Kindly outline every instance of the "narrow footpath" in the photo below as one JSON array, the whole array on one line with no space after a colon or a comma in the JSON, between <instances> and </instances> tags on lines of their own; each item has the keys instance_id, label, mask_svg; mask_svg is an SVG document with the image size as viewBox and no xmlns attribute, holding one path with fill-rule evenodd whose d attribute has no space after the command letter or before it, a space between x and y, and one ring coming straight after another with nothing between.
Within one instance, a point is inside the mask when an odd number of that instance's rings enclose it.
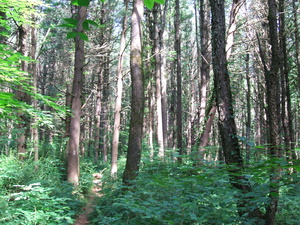
<instances>
[{"instance_id":1,"label":"narrow footpath","mask_svg":"<svg viewBox=\"0 0 300 225\"><path fill-rule=\"evenodd\" d=\"M94 177L93 184L94 184L91 192L88 197L87 196L88 201L84 208L83 207L83 212L77 217L75 222L74 225L84 225L89 224L89 215L93 210L94 204L95 206L95 201L96 197L100 197L100 193L99 192L101 189L101 183L102 173L94 173L93 176Z\"/></svg>"}]
</instances>

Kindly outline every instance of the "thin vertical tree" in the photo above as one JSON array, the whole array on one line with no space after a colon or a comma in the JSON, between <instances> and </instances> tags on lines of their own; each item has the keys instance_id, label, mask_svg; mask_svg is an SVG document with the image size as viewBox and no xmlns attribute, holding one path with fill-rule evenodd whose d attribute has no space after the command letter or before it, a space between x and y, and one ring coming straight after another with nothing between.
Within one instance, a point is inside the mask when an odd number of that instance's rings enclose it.
<instances>
[{"instance_id":1,"label":"thin vertical tree","mask_svg":"<svg viewBox=\"0 0 300 225\"><path fill-rule=\"evenodd\" d=\"M130 60L130 65L132 88L131 95L131 112L130 125L128 145L126 165L123 174L123 183L129 186L136 177L139 170L139 166L141 157L142 146L143 128L144 106L144 83L142 63L142 21L144 9L144 0L133 0L133 7L131 19L131 37Z\"/></svg>"},{"instance_id":2,"label":"thin vertical tree","mask_svg":"<svg viewBox=\"0 0 300 225\"><path fill-rule=\"evenodd\" d=\"M114 176L117 172L118 149L119 143L120 130L121 114L122 99L123 83L123 67L124 55L126 44L127 19L128 1L129 0L124 0L125 8L122 24L122 27L120 44L120 48L118 61L117 74L117 84L116 97L115 104L114 125L113 137L112 146L111 169L111 175Z\"/></svg>"},{"instance_id":3,"label":"thin vertical tree","mask_svg":"<svg viewBox=\"0 0 300 225\"><path fill-rule=\"evenodd\" d=\"M176 123L177 143L177 147L179 155L178 160L178 162L182 162L183 149L182 130L182 83L181 79L182 79L181 75L182 71L181 60L181 49L180 28L180 0L176 0L175 3L175 18L174 22L175 30L175 43L174 45L176 53L176 57L175 61L176 67L176 116Z\"/></svg>"},{"instance_id":4,"label":"thin vertical tree","mask_svg":"<svg viewBox=\"0 0 300 225\"><path fill-rule=\"evenodd\" d=\"M75 38L75 59L74 72L72 92L72 98L71 105L72 115L70 121L70 127L69 131L70 133L68 149L68 170L67 177L68 181L74 185L78 185L79 179L79 155L80 133L80 122L81 116L82 96L83 80L84 58L84 40L78 34ZM87 11L87 7L83 6L71 6L74 7L74 15L78 21L76 32L79 33L83 33L84 30L82 25L86 18Z\"/></svg>"}]
</instances>

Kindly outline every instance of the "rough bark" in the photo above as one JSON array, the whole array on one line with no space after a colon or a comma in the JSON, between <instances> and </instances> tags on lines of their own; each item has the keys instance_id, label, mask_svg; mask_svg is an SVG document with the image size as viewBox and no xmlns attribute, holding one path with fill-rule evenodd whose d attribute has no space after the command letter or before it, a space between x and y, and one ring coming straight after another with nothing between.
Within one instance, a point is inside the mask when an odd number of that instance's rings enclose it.
<instances>
[{"instance_id":1,"label":"rough bark","mask_svg":"<svg viewBox=\"0 0 300 225\"><path fill-rule=\"evenodd\" d=\"M262 213L254 206L250 206L248 210L245 207L252 203L243 195L253 190L245 177L241 175L243 168L243 161L240 148L237 137L237 133L233 110L232 95L229 76L227 67L226 52L225 23L224 0L210 0L212 16L212 57L214 77L214 89L216 93L216 104L219 116L218 123L225 163L229 165L234 165L236 166L229 171L231 174L231 184L242 192L238 203L240 215L248 214L250 218L255 218L262 217Z\"/></svg>"},{"instance_id":2,"label":"rough bark","mask_svg":"<svg viewBox=\"0 0 300 225\"><path fill-rule=\"evenodd\" d=\"M17 149L20 160L24 160L26 152L27 146L27 140L29 132L29 123L30 123L28 115L27 115L23 112L18 112L19 121L18 122L18 128ZM22 54L24 56L28 56L28 46L27 41L28 29L25 25L21 25L19 26L18 27L18 33L19 37L18 44L18 52ZM30 103L30 96L25 92L24 91L22 87L20 86L16 92L16 98L20 101L24 102L28 104ZM27 72L28 72L28 63L24 61L21 62L21 67L22 71Z\"/></svg>"},{"instance_id":3,"label":"rough bark","mask_svg":"<svg viewBox=\"0 0 300 225\"><path fill-rule=\"evenodd\" d=\"M182 132L182 86L181 75L182 71L181 62L181 49L180 28L180 0L176 0L175 3L175 19L174 23L175 29L175 41L176 61L176 82L177 80L176 87L176 117L176 121L177 143L177 147L179 155L178 160L178 162L182 162L183 149Z\"/></svg>"},{"instance_id":4,"label":"rough bark","mask_svg":"<svg viewBox=\"0 0 300 225\"><path fill-rule=\"evenodd\" d=\"M75 57L74 74L72 92L72 104L71 102L72 116L70 122L70 136L68 150L68 170L67 177L68 181L74 185L78 185L79 179L79 155L80 133L80 121L81 117L82 95L83 74L84 62L84 40L80 39L79 34L75 39ZM80 33L83 32L82 24L86 17L87 10L86 7L75 6L78 22L79 21L77 26L76 31Z\"/></svg>"},{"instance_id":5,"label":"rough bark","mask_svg":"<svg viewBox=\"0 0 300 225\"><path fill-rule=\"evenodd\" d=\"M269 137L270 153L270 157L275 159L280 157L280 153L278 127L278 113L277 96L279 91L277 83L278 81L278 73L279 57L278 46L277 23L277 12L275 0L268 0L269 11L268 15L269 27L269 33L271 48L271 63L270 68L265 74L267 94L267 114ZM266 208L265 223L267 225L271 225L275 224L275 217L277 210L279 194L279 169L275 167L270 170L270 188L269 197L270 201Z\"/></svg>"},{"instance_id":6,"label":"rough bark","mask_svg":"<svg viewBox=\"0 0 300 225\"><path fill-rule=\"evenodd\" d=\"M123 69L124 53L126 45L126 39L127 23L127 19L128 1L127 0L123 3L125 3L125 12L123 18L122 24L122 28L120 44L120 49L118 61L117 74L117 85L116 96L115 105L114 124L114 128L112 146L111 170L111 175L114 176L117 172L118 167L117 166L118 153L119 139L120 130L121 114L122 99L123 79Z\"/></svg>"},{"instance_id":7,"label":"rough bark","mask_svg":"<svg viewBox=\"0 0 300 225\"><path fill-rule=\"evenodd\" d=\"M125 168L123 175L123 183L126 185L131 185L133 180L135 179L139 170L139 166L141 157L142 144L143 128L144 106L144 85L142 65L142 21L144 8L144 4L143 0L133 0L133 9L131 19L131 46L130 61L131 79L132 85L131 108L131 112L130 127L128 144L127 157Z\"/></svg>"}]
</instances>

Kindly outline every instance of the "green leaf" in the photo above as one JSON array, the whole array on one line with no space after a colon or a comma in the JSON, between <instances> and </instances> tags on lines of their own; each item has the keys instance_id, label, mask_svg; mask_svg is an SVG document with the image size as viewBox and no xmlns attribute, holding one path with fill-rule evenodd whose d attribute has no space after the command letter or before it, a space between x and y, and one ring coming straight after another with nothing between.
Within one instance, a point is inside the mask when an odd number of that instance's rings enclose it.
<instances>
[{"instance_id":1,"label":"green leaf","mask_svg":"<svg viewBox=\"0 0 300 225\"><path fill-rule=\"evenodd\" d=\"M86 34L82 33L77 33L80 37L80 39L87 41L88 41L88 36Z\"/></svg>"},{"instance_id":2,"label":"green leaf","mask_svg":"<svg viewBox=\"0 0 300 225\"><path fill-rule=\"evenodd\" d=\"M152 9L154 5L154 0L144 0L144 2L145 6L149 9Z\"/></svg>"},{"instance_id":3,"label":"green leaf","mask_svg":"<svg viewBox=\"0 0 300 225\"><path fill-rule=\"evenodd\" d=\"M100 25L96 22L92 20L86 19L88 20L85 20L88 24L96 26L98 26Z\"/></svg>"},{"instance_id":4,"label":"green leaf","mask_svg":"<svg viewBox=\"0 0 300 225\"><path fill-rule=\"evenodd\" d=\"M165 4L165 0L153 0L156 2L160 4Z\"/></svg>"},{"instance_id":5,"label":"green leaf","mask_svg":"<svg viewBox=\"0 0 300 225\"><path fill-rule=\"evenodd\" d=\"M78 33L76 32L68 32L67 35L67 39L75 38L76 37Z\"/></svg>"},{"instance_id":6,"label":"green leaf","mask_svg":"<svg viewBox=\"0 0 300 225\"><path fill-rule=\"evenodd\" d=\"M78 20L71 18L63 18L64 21L70 24L73 24L77 26L78 22Z\"/></svg>"},{"instance_id":7,"label":"green leaf","mask_svg":"<svg viewBox=\"0 0 300 225\"><path fill-rule=\"evenodd\" d=\"M90 30L89 25L89 23L85 20L82 24L83 28L86 30Z\"/></svg>"},{"instance_id":8,"label":"green leaf","mask_svg":"<svg viewBox=\"0 0 300 225\"><path fill-rule=\"evenodd\" d=\"M72 4L78 6L89 6L90 0L72 0L71 3Z\"/></svg>"},{"instance_id":9,"label":"green leaf","mask_svg":"<svg viewBox=\"0 0 300 225\"><path fill-rule=\"evenodd\" d=\"M77 26L73 24L62 24L57 27L60 27L73 28L74 28Z\"/></svg>"}]
</instances>

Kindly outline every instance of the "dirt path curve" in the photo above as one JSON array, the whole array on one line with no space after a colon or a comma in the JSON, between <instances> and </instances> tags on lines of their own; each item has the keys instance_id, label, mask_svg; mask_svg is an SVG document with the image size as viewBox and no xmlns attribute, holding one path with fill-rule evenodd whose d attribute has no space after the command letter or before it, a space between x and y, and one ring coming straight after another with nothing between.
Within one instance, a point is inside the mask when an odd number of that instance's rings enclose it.
<instances>
[{"instance_id":1,"label":"dirt path curve","mask_svg":"<svg viewBox=\"0 0 300 225\"><path fill-rule=\"evenodd\" d=\"M75 222L74 225L84 225L89 224L89 220L88 219L89 215L93 210L93 209L95 202L95 198L100 196L99 192L101 189L101 181L102 175L102 171L99 173L94 173L93 175L94 179L93 181L94 185L92 189L92 191L88 197L88 201L84 208L83 207L83 212L77 217Z\"/></svg>"}]
</instances>

